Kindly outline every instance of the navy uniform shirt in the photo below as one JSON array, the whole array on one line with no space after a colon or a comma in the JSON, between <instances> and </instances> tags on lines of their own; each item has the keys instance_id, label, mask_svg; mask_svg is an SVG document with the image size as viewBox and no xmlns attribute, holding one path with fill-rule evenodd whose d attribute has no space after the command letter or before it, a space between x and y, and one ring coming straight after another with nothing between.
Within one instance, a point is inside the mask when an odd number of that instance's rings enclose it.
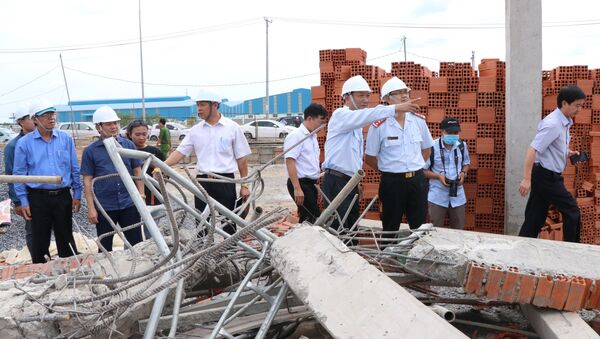
<instances>
[{"instance_id":1,"label":"navy uniform shirt","mask_svg":"<svg viewBox=\"0 0 600 339\"><path fill-rule=\"evenodd\" d=\"M566 160L568 155L570 139L569 129L573 122L572 118L568 118L557 108L547 116L538 124L537 133L530 146L536 150L536 157L535 162L540 164L543 168L555 172L560 173L566 168Z\"/></svg>"},{"instance_id":2,"label":"navy uniform shirt","mask_svg":"<svg viewBox=\"0 0 600 339\"><path fill-rule=\"evenodd\" d=\"M400 126L397 120L392 118L386 120L377 127L373 125L370 126L367 138L366 147L366 155L377 157L377 165L380 171L394 173L402 173L416 171L421 169L426 165L422 155L422 150L427 149L432 147L433 141L425 120L412 114L405 114L404 127Z\"/></svg>"},{"instance_id":3,"label":"navy uniform shirt","mask_svg":"<svg viewBox=\"0 0 600 339\"><path fill-rule=\"evenodd\" d=\"M9 142L4 148L5 175L12 175L13 173L14 158L16 145L19 139L21 139L25 135L22 130L18 135ZM20 202L15 192L14 188L14 184L8 184L9 190L9 196L11 200L16 207L20 206Z\"/></svg>"},{"instance_id":4,"label":"navy uniform shirt","mask_svg":"<svg viewBox=\"0 0 600 339\"><path fill-rule=\"evenodd\" d=\"M97 180L94 186L94 193L103 208L107 211L112 211L124 209L133 205L133 202L124 184L118 175L110 178ZM97 140L85 148L82 157L81 174L92 176L93 178L110 174L114 174L118 172L111 160L102 140ZM142 160L127 158L122 159L131 176L133 173L133 169L142 165ZM122 147L135 150L135 146L132 141L118 136L117 141Z\"/></svg>"}]
</instances>

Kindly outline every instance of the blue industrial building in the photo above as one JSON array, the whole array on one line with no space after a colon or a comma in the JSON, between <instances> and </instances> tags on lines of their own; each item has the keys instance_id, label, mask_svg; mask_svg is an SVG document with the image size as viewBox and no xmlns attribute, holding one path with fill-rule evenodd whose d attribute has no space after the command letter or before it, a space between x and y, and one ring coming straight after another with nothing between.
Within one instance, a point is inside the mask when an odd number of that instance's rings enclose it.
<instances>
[{"instance_id":1,"label":"blue industrial building","mask_svg":"<svg viewBox=\"0 0 600 339\"><path fill-rule=\"evenodd\" d=\"M67 105L56 105L59 122L80 121L92 121L92 117L95 110L100 107L106 105L111 107L120 115L132 118L142 118L142 111L141 98L130 98L126 99L113 99L72 101ZM157 97L145 98L146 118L163 117L169 120L185 121L191 118L196 118L197 112L195 102L188 96L179 96L175 97ZM285 116L301 115L303 111L311 102L311 94L309 89L296 89L291 92L269 96L270 118L279 118ZM264 97L260 97L240 102L230 102L224 98L219 110L226 116L232 118L252 118L256 115L257 119L263 117Z\"/></svg>"}]
</instances>

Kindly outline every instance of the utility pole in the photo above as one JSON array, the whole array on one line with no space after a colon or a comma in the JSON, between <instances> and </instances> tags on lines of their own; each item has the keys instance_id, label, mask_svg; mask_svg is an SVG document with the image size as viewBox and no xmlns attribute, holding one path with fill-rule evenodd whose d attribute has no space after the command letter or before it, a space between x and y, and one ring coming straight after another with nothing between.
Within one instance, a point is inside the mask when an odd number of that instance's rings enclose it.
<instances>
[{"instance_id":1,"label":"utility pole","mask_svg":"<svg viewBox=\"0 0 600 339\"><path fill-rule=\"evenodd\" d=\"M141 78L141 92L142 96L141 100L142 112L142 118L145 122L146 120L145 97L144 88L144 79L143 64L142 41L142 36L141 13L141 0L138 0L138 4L139 24L139 38L140 56Z\"/></svg>"},{"instance_id":2,"label":"utility pole","mask_svg":"<svg viewBox=\"0 0 600 339\"><path fill-rule=\"evenodd\" d=\"M406 36L403 36L402 40L403 46L404 58L404 62L408 61L407 60L406 43L406 38L407 40Z\"/></svg>"},{"instance_id":3,"label":"utility pole","mask_svg":"<svg viewBox=\"0 0 600 339\"><path fill-rule=\"evenodd\" d=\"M70 95L69 91L65 72L63 63L62 54L59 54L60 61L66 90L70 112L71 128L73 135L73 140L76 147L76 145L78 137L78 132L76 128L75 129L74 118L74 113L72 107Z\"/></svg>"},{"instance_id":4,"label":"utility pole","mask_svg":"<svg viewBox=\"0 0 600 339\"><path fill-rule=\"evenodd\" d=\"M471 62L472 69L475 69L475 51L472 51Z\"/></svg>"},{"instance_id":5,"label":"utility pole","mask_svg":"<svg viewBox=\"0 0 600 339\"><path fill-rule=\"evenodd\" d=\"M264 110L266 115L266 119L270 118L269 117L269 40L268 36L269 28L269 23L272 23L272 20L270 20L266 17L264 18L266 25L266 89L265 108Z\"/></svg>"}]
</instances>

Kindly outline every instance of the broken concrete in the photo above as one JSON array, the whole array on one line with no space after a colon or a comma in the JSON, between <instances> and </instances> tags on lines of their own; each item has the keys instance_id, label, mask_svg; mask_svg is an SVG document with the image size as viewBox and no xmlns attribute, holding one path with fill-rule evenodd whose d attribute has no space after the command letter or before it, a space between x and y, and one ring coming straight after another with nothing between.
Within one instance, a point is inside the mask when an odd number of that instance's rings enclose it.
<instances>
[{"instance_id":1,"label":"broken concrete","mask_svg":"<svg viewBox=\"0 0 600 339\"><path fill-rule=\"evenodd\" d=\"M463 334L420 302L404 289L347 247L338 239L319 227L303 226L295 229L283 237L276 240L271 249L272 263L294 292L314 312L316 317L332 336L339 338L396 338L400 336L410 338L442 337L447 338L466 338Z\"/></svg>"},{"instance_id":2,"label":"broken concrete","mask_svg":"<svg viewBox=\"0 0 600 339\"><path fill-rule=\"evenodd\" d=\"M424 275L435 281L441 281L453 286L464 286L465 292L487 297L491 300L525 304L553 308L559 310L575 311L585 308L597 310L600 306L600 273L595 266L600 258L600 249L596 246L527 238L443 229L437 229L416 241L413 248L409 251L409 258L406 263L407 267Z\"/></svg>"},{"instance_id":3,"label":"broken concrete","mask_svg":"<svg viewBox=\"0 0 600 339\"><path fill-rule=\"evenodd\" d=\"M577 313L570 312L566 312L544 309L540 309L530 305L522 305L521 309L523 313L527 318L531 325L542 338L547 339L595 339L600 337Z\"/></svg>"}]
</instances>

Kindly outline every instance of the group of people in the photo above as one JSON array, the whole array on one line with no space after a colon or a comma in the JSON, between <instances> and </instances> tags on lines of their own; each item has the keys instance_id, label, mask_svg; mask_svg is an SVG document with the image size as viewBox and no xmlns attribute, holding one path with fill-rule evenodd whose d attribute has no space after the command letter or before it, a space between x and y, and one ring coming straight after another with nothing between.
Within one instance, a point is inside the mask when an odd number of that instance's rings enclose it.
<instances>
[{"instance_id":1,"label":"group of people","mask_svg":"<svg viewBox=\"0 0 600 339\"><path fill-rule=\"evenodd\" d=\"M381 88L381 99L383 105L367 108L372 91L365 79L358 75L345 80L341 94L345 105L335 110L329 118L323 164L319 163L320 153L316 135L308 135L327 120L328 112L319 104L310 104L304 112L305 121L301 127L288 135L284 142L288 190L298 207L300 221L314 222L320 214L316 182L322 176L323 201L325 208L337 196L355 173L363 168L363 152L366 165L382 173L379 188L383 236L388 239L396 237L402 219L405 215L410 228L415 229L428 220L436 227L443 227L447 216L451 228L464 229L467 198L463 186L469 170L470 158L466 142L460 139L460 121L448 116L440 123L441 137L434 140L423 117L419 113L418 98L410 100L410 89L400 78L392 77ZM575 199L565 188L561 174L565 167L567 157L580 154L569 149L569 130L586 97L582 90L576 86L567 86L560 91L557 100L557 109L540 122L537 133L527 152L523 177L519 190L524 197L531 191L525 213L525 220L520 232L521 236L536 237L544 223L549 206L553 205L563 214L565 241L579 242L579 211ZM334 219L332 226L341 232L346 232L355 225L359 216L360 187L356 186L336 209L339 218ZM369 125L365 148L363 146L363 129Z\"/></svg>"},{"instance_id":2,"label":"group of people","mask_svg":"<svg viewBox=\"0 0 600 339\"><path fill-rule=\"evenodd\" d=\"M381 219L385 238L395 238L404 214L412 230L429 220L437 227L442 226L447 215L452 228L464 229L466 198L463 185L469 169L470 161L467 145L460 137L460 121L449 116L440 123L441 137L434 141L414 99L410 100L410 89L395 76L382 85L381 100L384 104L369 109L371 89L363 77L355 76L344 82L341 94L345 105L335 110L328 120L324 159L320 164L320 149L314 131L327 121L329 114L323 106L313 103L304 110L304 122L285 138L284 145L288 191L298 207L300 221L314 222L320 214L316 183L321 176L325 207L338 195L353 175L363 167L363 152L366 164L381 173L379 193L382 209ZM112 250L113 224L123 227L140 223L140 217L104 146L103 140L113 137L122 147L151 153L171 167L194 152L198 179L233 178L236 171L242 178L248 175L248 156L252 152L239 125L219 112L220 96L211 90L202 89L195 99L200 122L193 127L176 149L169 154L170 140L163 118L161 122L160 149L147 144L149 127L144 120L135 120L127 125L127 139L119 136L119 117L112 108L103 105L93 113L93 122L101 138L84 148L80 166L72 136L56 128L56 109L47 101L39 100L13 115L22 132L4 148L5 174L37 176L60 176L61 184L20 183L9 186L9 193L17 214L25 218L26 240L34 264L48 261L51 233L54 232L59 257L67 257L78 253L72 231L72 214L79 211L82 195L86 198L89 222L96 225L101 245L108 251ZM547 210L551 204L563 214L565 241L579 242L579 210L573 197L566 189L561 175L568 157L580 154L569 148L570 138L569 129L587 97L578 86L567 86L557 96L557 109L540 122L537 133L526 154L523 178L518 191L524 196L529 194L521 236L536 237L545 220ZM209 195L233 211L238 201L247 199L251 193L247 184L241 184L238 193L234 182L199 181ZM336 219L332 226L343 233L355 225L359 216L359 188L355 187L337 208L337 212L343 219ZM143 239L141 226L124 231L127 242L133 246ZM141 176L142 165L139 160L122 158L131 176ZM136 186L148 205L160 204L139 179ZM203 200L195 198L195 207L202 211L207 206ZM365 151L363 144L363 129L369 125ZM230 235L237 230L231 223L223 228ZM159 168L148 168L149 175Z\"/></svg>"},{"instance_id":3,"label":"group of people","mask_svg":"<svg viewBox=\"0 0 600 339\"><path fill-rule=\"evenodd\" d=\"M111 251L113 240L113 223L123 228L140 223L140 217L131 197L117 173L102 140L113 137L124 148L148 152L172 166L194 151L199 161L197 165L198 177L206 177L208 172L232 178L235 171L246 177L248 170L246 156L252 152L238 125L218 112L221 97L209 90L201 90L197 98L198 115L203 120L194 127L177 148L168 156L169 135L161 130L158 145L161 149L147 144L149 127L144 120L134 120L127 125L127 139L119 135L119 117L113 109L107 106L100 107L94 112L92 120L100 137L85 148L79 165L74 142L70 135L56 128L56 110L47 100L38 100L27 108L14 114L14 118L21 127L21 133L5 147L6 174L37 176L60 176L61 184L46 184L30 183L9 185L9 195L15 206L15 212L26 220L26 241L34 264L46 262L50 258L49 248L52 231L55 237L59 257L68 257L78 253L73 234L72 215L79 211L82 195L86 198L89 223L95 224L100 243L105 250ZM237 195L234 183L203 183L209 194L226 207L233 209ZM143 240L142 227L133 227L123 232L128 243L132 246ZM143 164L139 160L121 157L130 175L140 177ZM137 189L148 205L160 204L141 180L136 180ZM240 196L246 199L250 193L247 185L241 185ZM194 205L201 210L206 206L205 202L197 198ZM229 225L225 230L231 234L235 233L235 226ZM165 120L161 119L158 126L165 129ZM157 168L149 167L148 174L152 174Z\"/></svg>"}]
</instances>

